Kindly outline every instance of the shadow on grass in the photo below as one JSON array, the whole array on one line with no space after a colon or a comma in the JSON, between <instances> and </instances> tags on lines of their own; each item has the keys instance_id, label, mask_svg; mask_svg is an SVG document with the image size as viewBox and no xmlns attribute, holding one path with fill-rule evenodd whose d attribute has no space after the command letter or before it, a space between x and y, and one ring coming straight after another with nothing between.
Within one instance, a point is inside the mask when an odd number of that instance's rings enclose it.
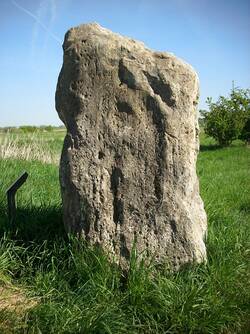
<instances>
[{"instance_id":1,"label":"shadow on grass","mask_svg":"<svg viewBox=\"0 0 250 334\"><path fill-rule=\"evenodd\" d=\"M200 145L200 150L201 152L206 151L212 151L222 149L223 147L216 144L212 144L214 145Z\"/></svg>"},{"instance_id":2,"label":"shadow on grass","mask_svg":"<svg viewBox=\"0 0 250 334\"><path fill-rule=\"evenodd\" d=\"M59 237L63 239L67 237L66 233L64 229L62 218L62 211L61 207L56 206L54 207L48 207L18 208L16 213L16 217L13 223L10 225L6 211L5 207L0 207L0 237L7 234L13 239L22 241L26 243L33 242L39 243L45 240L52 241Z\"/></svg>"}]
</instances>

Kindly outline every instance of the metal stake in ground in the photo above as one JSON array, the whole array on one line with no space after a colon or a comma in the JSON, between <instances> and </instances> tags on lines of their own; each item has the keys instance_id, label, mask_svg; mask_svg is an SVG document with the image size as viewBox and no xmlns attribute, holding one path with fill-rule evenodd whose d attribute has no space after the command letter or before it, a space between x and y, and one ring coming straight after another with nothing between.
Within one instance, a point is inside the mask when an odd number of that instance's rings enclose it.
<instances>
[{"instance_id":1,"label":"metal stake in ground","mask_svg":"<svg viewBox=\"0 0 250 334\"><path fill-rule=\"evenodd\" d=\"M12 224L15 218L16 214L16 209L15 196L16 192L23 184L27 179L29 173L25 172L7 189L6 193L7 195L8 210L8 214L9 222Z\"/></svg>"}]
</instances>

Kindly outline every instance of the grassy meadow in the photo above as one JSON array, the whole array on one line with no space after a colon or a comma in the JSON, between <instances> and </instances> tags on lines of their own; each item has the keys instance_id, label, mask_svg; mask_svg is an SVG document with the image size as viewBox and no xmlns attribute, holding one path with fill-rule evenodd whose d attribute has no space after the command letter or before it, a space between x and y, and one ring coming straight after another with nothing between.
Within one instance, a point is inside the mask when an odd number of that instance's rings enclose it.
<instances>
[{"instance_id":1,"label":"grassy meadow","mask_svg":"<svg viewBox=\"0 0 250 334\"><path fill-rule=\"evenodd\" d=\"M124 277L117 267L109 263L100 250L87 247L71 236L65 235L62 224L61 203L58 176L58 163L64 135L64 131L40 131L32 134L16 133L12 134L0 133L0 333L94 333L98 334L141 333L165 333L172 334L191 333L250 334L250 149L238 140L229 148L218 148L211 138L207 138L201 133L201 151L198 158L197 169L200 180L201 193L208 216L208 233L207 242L208 262L204 264L187 267L176 273L170 271L167 265L157 269L153 264L146 266L136 260L136 252L132 257L128 276ZM23 171L27 171L29 175L28 180L17 193L18 210L15 226L10 226L6 213L6 189Z\"/></svg>"}]
</instances>

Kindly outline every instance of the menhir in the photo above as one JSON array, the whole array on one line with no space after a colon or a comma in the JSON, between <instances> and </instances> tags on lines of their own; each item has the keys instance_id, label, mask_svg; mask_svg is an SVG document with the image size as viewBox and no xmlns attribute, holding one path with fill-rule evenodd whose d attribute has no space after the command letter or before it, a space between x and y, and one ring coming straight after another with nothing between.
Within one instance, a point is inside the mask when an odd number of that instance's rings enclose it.
<instances>
[{"instance_id":1,"label":"menhir","mask_svg":"<svg viewBox=\"0 0 250 334\"><path fill-rule=\"evenodd\" d=\"M100 245L109 256L126 269L133 246L143 256L152 257L158 262L168 262L173 268L189 262L200 262L206 259L206 251L203 239L206 232L206 216L199 192L199 187L196 171L196 161L199 144L196 107L198 99L198 77L190 66L169 53L153 51L145 47L143 43L113 33L97 24L85 24L67 31L63 45L64 59L56 90L56 108L67 129L60 166L60 178L63 203L64 224L68 231L76 233L93 245Z\"/></svg>"}]
</instances>

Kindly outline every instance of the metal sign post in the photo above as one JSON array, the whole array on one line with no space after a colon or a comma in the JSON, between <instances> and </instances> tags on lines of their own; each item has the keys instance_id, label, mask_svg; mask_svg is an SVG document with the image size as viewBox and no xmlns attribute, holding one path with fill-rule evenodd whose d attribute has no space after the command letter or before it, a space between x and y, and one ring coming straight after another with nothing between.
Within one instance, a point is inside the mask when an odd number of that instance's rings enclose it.
<instances>
[{"instance_id":1,"label":"metal sign post","mask_svg":"<svg viewBox=\"0 0 250 334\"><path fill-rule=\"evenodd\" d=\"M16 192L23 184L27 179L29 173L25 172L7 189L6 193L7 195L8 210L8 214L9 222L12 224L16 216L16 209L15 196Z\"/></svg>"}]
</instances>

